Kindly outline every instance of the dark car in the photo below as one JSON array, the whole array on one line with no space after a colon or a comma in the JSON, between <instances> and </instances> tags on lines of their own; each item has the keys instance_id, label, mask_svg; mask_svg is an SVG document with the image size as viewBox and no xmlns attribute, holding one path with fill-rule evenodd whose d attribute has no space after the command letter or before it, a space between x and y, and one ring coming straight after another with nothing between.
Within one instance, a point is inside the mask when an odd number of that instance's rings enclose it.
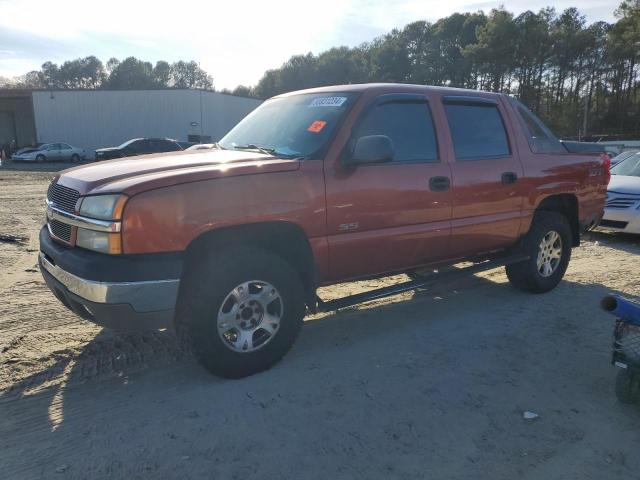
<instances>
[{"instance_id":1,"label":"dark car","mask_svg":"<svg viewBox=\"0 0 640 480\"><path fill-rule=\"evenodd\" d=\"M95 160L104 160L118 158L156 153L179 151L184 149L174 140L166 138L135 138L127 141L117 147L104 148L95 150Z\"/></svg>"}]
</instances>

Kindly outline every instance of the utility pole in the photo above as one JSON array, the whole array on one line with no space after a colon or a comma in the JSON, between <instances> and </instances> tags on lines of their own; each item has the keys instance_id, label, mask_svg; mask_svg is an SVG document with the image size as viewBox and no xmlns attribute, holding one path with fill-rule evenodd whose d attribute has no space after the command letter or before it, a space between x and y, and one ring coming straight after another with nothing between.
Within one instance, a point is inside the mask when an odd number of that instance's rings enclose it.
<instances>
[{"instance_id":1,"label":"utility pole","mask_svg":"<svg viewBox=\"0 0 640 480\"><path fill-rule=\"evenodd\" d=\"M582 131L583 137L587 136L588 117L589 103L589 94L585 95L584 104L583 125Z\"/></svg>"},{"instance_id":2,"label":"utility pole","mask_svg":"<svg viewBox=\"0 0 640 480\"><path fill-rule=\"evenodd\" d=\"M203 144L203 105L202 92L202 88L200 88L199 91L200 114L200 139L199 144ZM198 66L200 70L201 69L200 64L200 62L198 62Z\"/></svg>"}]
</instances>

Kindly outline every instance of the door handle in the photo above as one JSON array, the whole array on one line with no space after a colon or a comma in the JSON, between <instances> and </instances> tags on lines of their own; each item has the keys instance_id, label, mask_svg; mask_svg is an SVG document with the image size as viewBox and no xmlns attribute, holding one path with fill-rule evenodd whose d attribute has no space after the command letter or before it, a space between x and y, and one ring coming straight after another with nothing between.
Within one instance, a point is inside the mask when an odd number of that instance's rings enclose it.
<instances>
[{"instance_id":1,"label":"door handle","mask_svg":"<svg viewBox=\"0 0 640 480\"><path fill-rule=\"evenodd\" d=\"M502 172L501 180L503 185L507 185L515 183L517 180L517 174L513 172L504 172L503 174Z\"/></svg>"},{"instance_id":2,"label":"door handle","mask_svg":"<svg viewBox=\"0 0 640 480\"><path fill-rule=\"evenodd\" d=\"M450 186L450 178L443 176L434 176L429 179L429 187L431 191L438 192L445 191L449 190Z\"/></svg>"}]
</instances>

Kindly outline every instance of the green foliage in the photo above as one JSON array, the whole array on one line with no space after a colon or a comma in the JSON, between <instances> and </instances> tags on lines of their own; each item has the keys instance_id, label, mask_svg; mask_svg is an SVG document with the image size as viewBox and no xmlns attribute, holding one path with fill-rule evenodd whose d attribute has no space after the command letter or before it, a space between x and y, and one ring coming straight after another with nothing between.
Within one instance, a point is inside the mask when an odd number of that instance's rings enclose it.
<instances>
[{"instance_id":1,"label":"green foliage","mask_svg":"<svg viewBox=\"0 0 640 480\"><path fill-rule=\"evenodd\" d=\"M84 58L64 62L61 66L49 61L44 63L39 71L32 71L23 76L17 83L5 82L5 85L23 88L58 89L72 88L79 89L96 89L100 88L119 89L187 88L213 89L213 78L194 61L187 62L179 61L172 64L162 60L158 61L154 66L149 62L142 61L134 57L129 57L121 61L115 58L108 59L106 66L95 56L89 56Z\"/></svg>"},{"instance_id":2,"label":"green foliage","mask_svg":"<svg viewBox=\"0 0 640 480\"><path fill-rule=\"evenodd\" d=\"M252 91L255 95L265 98L285 92L323 85L371 82L399 82L472 88L508 93L517 96L545 119L562 136L617 133L640 135L640 102L637 60L640 49L640 0L625 0L616 11L617 21L612 25L600 21L589 25L577 8L571 8L559 13L552 8L545 8L538 12L526 11L516 17L502 7L488 13L456 13L435 22L416 21L355 48L339 47L319 54L296 55L279 68L267 71Z\"/></svg>"}]
</instances>

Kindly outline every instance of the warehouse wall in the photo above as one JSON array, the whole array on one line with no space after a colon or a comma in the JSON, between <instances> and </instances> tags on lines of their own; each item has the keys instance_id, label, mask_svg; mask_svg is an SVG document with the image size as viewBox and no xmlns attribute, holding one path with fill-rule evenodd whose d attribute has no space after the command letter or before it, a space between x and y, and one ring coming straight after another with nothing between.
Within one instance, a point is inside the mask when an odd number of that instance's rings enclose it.
<instances>
[{"instance_id":1,"label":"warehouse wall","mask_svg":"<svg viewBox=\"0 0 640 480\"><path fill-rule=\"evenodd\" d=\"M99 91L33 91L33 101L38 142L64 142L90 150L102 147L116 146L129 139L137 137L167 137L186 142L189 134L199 135L201 115L200 102L202 98L202 135L210 135L216 142L247 114L259 105L262 101L211 92L203 92L196 90L167 90Z\"/></svg>"}]
</instances>

